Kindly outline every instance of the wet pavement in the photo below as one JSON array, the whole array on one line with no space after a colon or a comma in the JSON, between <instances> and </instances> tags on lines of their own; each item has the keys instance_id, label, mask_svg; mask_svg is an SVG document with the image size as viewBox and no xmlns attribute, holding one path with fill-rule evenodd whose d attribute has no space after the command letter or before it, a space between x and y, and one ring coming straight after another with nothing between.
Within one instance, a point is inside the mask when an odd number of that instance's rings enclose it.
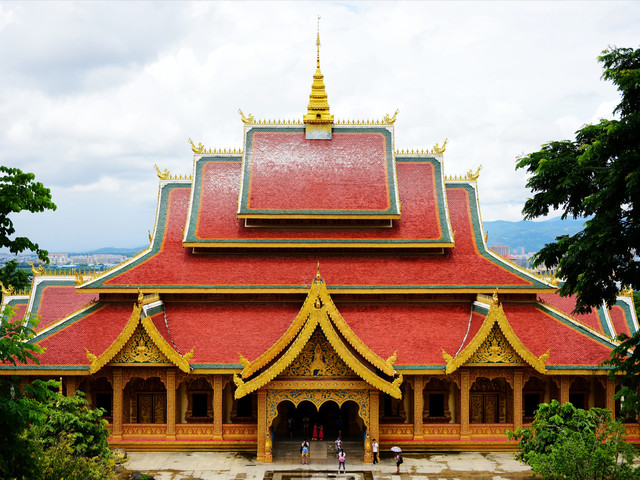
<instances>
[{"instance_id":1,"label":"wet pavement","mask_svg":"<svg viewBox=\"0 0 640 480\"><path fill-rule=\"evenodd\" d=\"M311 442L309 465L301 465L298 442L278 442L273 451L274 461L270 465L256 461L255 454L223 452L129 452L125 467L131 471L137 471L151 475L157 480L313 480L317 479L346 480L392 480L396 479L437 480L441 479L510 480L532 478L529 467L515 460L513 453L501 452L408 453L404 455L404 462L400 467L400 475L396 475L396 467L392 452L381 452L381 462L375 465L363 462L362 444L358 442L351 443L345 442L344 447L347 457L345 474L338 474L333 442Z\"/></svg>"}]
</instances>

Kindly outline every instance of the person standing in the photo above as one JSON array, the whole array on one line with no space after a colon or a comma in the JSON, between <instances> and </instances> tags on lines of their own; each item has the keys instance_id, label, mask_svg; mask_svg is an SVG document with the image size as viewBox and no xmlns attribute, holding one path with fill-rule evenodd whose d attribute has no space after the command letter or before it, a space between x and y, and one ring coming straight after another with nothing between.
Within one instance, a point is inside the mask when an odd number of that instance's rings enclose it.
<instances>
[{"instance_id":1,"label":"person standing","mask_svg":"<svg viewBox=\"0 0 640 480\"><path fill-rule=\"evenodd\" d=\"M304 442L303 441L302 452L302 464L308 464L309 450L309 448L308 443Z\"/></svg>"},{"instance_id":2,"label":"person standing","mask_svg":"<svg viewBox=\"0 0 640 480\"><path fill-rule=\"evenodd\" d=\"M379 462L378 457L378 453L379 445L375 438L374 440L373 438L372 447L373 459L373 463L374 465L378 463Z\"/></svg>"},{"instance_id":3,"label":"person standing","mask_svg":"<svg viewBox=\"0 0 640 480\"><path fill-rule=\"evenodd\" d=\"M403 460L400 452L397 452L396 455L395 459L396 459L397 470L396 474L400 475L400 466L403 462Z\"/></svg>"},{"instance_id":4,"label":"person standing","mask_svg":"<svg viewBox=\"0 0 640 480\"><path fill-rule=\"evenodd\" d=\"M342 473L346 473L346 469L345 464L346 456L345 451L341 449L338 454L337 456L338 462L338 474Z\"/></svg>"}]
</instances>

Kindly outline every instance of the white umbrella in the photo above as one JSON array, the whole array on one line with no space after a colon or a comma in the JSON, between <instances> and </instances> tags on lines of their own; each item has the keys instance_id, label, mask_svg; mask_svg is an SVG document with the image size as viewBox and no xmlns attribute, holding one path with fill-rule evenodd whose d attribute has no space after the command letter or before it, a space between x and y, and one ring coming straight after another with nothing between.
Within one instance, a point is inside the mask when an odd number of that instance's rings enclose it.
<instances>
[{"instance_id":1,"label":"white umbrella","mask_svg":"<svg viewBox=\"0 0 640 480\"><path fill-rule=\"evenodd\" d=\"M401 453L402 451L400 447L396 446L395 446L390 449L390 450L396 453Z\"/></svg>"}]
</instances>

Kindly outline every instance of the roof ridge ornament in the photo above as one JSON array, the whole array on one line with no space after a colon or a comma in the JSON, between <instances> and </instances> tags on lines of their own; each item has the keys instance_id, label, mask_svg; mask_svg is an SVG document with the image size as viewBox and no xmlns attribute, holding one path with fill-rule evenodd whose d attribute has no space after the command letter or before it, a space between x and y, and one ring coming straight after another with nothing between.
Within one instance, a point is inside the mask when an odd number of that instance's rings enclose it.
<instances>
[{"instance_id":1,"label":"roof ridge ornament","mask_svg":"<svg viewBox=\"0 0 640 480\"><path fill-rule=\"evenodd\" d=\"M311 90L307 114L303 115L303 120L306 126L305 129L307 139L316 139L331 140L332 126L335 118L330 113L330 109L323 79L323 75L320 68L320 61L319 50L320 46L319 23L321 17L318 16L316 45L317 49L316 71L313 77L314 78Z\"/></svg>"}]
</instances>

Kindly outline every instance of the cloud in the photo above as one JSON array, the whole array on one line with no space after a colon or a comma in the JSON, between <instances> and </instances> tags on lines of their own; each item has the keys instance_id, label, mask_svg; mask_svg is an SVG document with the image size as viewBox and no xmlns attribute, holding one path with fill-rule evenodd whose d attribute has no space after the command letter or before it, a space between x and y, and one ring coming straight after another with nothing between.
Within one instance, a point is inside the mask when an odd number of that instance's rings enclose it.
<instances>
[{"instance_id":1,"label":"cloud","mask_svg":"<svg viewBox=\"0 0 640 480\"><path fill-rule=\"evenodd\" d=\"M450 142L445 153L445 174L456 175L481 165L480 196L484 219L520 220L520 208L528 194L525 174L514 170L515 158L551 140L569 138L579 126L600 116L607 118L619 98L614 86L600 80L599 52L610 44L636 47L640 4L629 2L400 2L389 3L163 2L0 3L0 163L36 173L36 178L52 189L58 210L21 223L24 235L38 235L50 250L61 250L72 244L88 249L108 245L129 247L145 243L154 218L157 187L154 164L178 174L190 174L193 162L188 137L209 147L242 147L242 128L237 108L261 118L300 118L306 110L315 64L316 14L321 14L321 63L333 115L341 119L379 118L400 108L394 139L398 148L428 148L448 137Z\"/></svg>"}]
</instances>

